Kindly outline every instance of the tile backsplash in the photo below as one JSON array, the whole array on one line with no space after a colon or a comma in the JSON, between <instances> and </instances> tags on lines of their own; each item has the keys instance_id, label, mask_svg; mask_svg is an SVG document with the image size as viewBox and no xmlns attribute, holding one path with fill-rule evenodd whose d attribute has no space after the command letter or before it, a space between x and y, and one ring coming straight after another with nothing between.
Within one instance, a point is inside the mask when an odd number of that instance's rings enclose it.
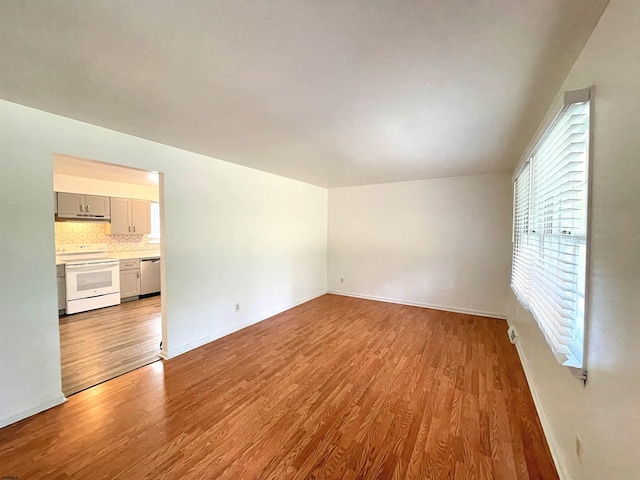
<instances>
[{"instance_id":1,"label":"tile backsplash","mask_svg":"<svg viewBox=\"0 0 640 480\"><path fill-rule=\"evenodd\" d=\"M55 239L56 247L62 245L90 243L102 243L107 245L108 252L135 251L157 250L161 247L159 243L149 243L148 239L148 235L132 234L108 234L110 225L106 223L74 222L55 222Z\"/></svg>"}]
</instances>

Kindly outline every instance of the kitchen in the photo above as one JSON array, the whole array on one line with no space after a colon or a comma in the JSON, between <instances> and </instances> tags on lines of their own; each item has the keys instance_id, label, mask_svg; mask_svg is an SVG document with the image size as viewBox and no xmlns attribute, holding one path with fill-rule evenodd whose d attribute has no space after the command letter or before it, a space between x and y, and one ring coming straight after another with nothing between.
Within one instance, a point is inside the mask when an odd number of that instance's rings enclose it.
<instances>
[{"instance_id":1,"label":"kitchen","mask_svg":"<svg viewBox=\"0 0 640 480\"><path fill-rule=\"evenodd\" d=\"M159 174L62 155L54 155L55 242L63 392L66 396L76 393L159 359L162 326L161 307L161 282Z\"/></svg>"}]
</instances>

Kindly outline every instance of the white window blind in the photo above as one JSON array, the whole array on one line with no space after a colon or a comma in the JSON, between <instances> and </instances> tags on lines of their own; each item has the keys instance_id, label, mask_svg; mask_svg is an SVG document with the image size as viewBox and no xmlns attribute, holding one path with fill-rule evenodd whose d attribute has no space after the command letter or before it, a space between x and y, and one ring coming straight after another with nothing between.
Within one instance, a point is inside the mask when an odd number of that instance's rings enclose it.
<instances>
[{"instance_id":1,"label":"white window blind","mask_svg":"<svg viewBox=\"0 0 640 480\"><path fill-rule=\"evenodd\" d=\"M590 117L590 101L568 104L545 133L514 181L514 214L512 288L523 305L531 311L558 361L569 367L582 368L583 360L587 238L588 177L588 160Z\"/></svg>"},{"instance_id":2,"label":"white window blind","mask_svg":"<svg viewBox=\"0 0 640 480\"><path fill-rule=\"evenodd\" d=\"M530 190L530 164L528 161L523 167L516 179L514 183L514 211L512 276L511 280L512 288L523 305L528 305L528 296L530 280L530 268L531 254L527 251L528 243L529 208Z\"/></svg>"}]
</instances>

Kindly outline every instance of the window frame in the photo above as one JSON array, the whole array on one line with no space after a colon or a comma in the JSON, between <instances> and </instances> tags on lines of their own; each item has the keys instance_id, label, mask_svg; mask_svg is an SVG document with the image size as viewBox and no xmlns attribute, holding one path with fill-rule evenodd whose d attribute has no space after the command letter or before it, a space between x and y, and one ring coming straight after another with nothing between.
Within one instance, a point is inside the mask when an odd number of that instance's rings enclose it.
<instances>
[{"instance_id":1,"label":"window frame","mask_svg":"<svg viewBox=\"0 0 640 480\"><path fill-rule=\"evenodd\" d=\"M147 237L147 242L151 244L157 244L161 243L160 207L160 203L155 201L150 201L150 232ZM157 209L157 221L158 222L154 221L154 216L153 212L156 207ZM157 233L154 227L157 222ZM158 235L154 235L155 232Z\"/></svg>"},{"instance_id":2,"label":"window frame","mask_svg":"<svg viewBox=\"0 0 640 480\"><path fill-rule=\"evenodd\" d=\"M528 168L529 186L527 206L527 225L531 222L531 218L534 175L532 162L537 151L550 134L554 134L554 129L567 111L573 104L589 102L588 110L589 118L584 172L586 177L585 202L586 210L584 232L580 237L584 237L585 250L583 323L582 336L582 358L579 365L567 365L570 371L581 380L586 381L586 364L588 345L588 329L590 313L590 300L591 296L590 285L591 218L592 214L593 165L594 108L594 86L579 90L565 92L562 106L556 109L556 114L544 126L531 144L529 150L513 173L513 217L512 240L513 244L512 257L512 272L510 286L518 299L525 309L531 310L531 305L527 298L523 298L522 293L517 286L514 287L514 273L516 269L516 260L517 236L521 231L516 232L517 197L516 184L524 169ZM551 350L554 350L537 317L536 322L549 344ZM527 240L530 233L527 226ZM561 363L560 357L556 356L557 360Z\"/></svg>"}]
</instances>

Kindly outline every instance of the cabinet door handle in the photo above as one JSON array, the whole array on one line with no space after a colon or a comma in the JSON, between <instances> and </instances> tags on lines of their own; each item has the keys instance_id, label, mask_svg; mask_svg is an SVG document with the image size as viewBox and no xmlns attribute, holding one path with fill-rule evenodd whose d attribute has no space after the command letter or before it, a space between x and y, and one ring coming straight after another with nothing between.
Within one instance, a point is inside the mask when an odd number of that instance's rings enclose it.
<instances>
[{"instance_id":1,"label":"cabinet door handle","mask_svg":"<svg viewBox=\"0 0 640 480\"><path fill-rule=\"evenodd\" d=\"M135 225L133 228L133 232L135 233Z\"/></svg>"},{"instance_id":2,"label":"cabinet door handle","mask_svg":"<svg viewBox=\"0 0 640 480\"><path fill-rule=\"evenodd\" d=\"M86 206L86 212L88 213L90 210L90 206L88 203Z\"/></svg>"},{"instance_id":3,"label":"cabinet door handle","mask_svg":"<svg viewBox=\"0 0 640 480\"><path fill-rule=\"evenodd\" d=\"M128 227L129 233L131 233L131 226Z\"/></svg>"},{"instance_id":4,"label":"cabinet door handle","mask_svg":"<svg viewBox=\"0 0 640 480\"><path fill-rule=\"evenodd\" d=\"M140 273L138 270L137 274L137 278L140 278Z\"/></svg>"},{"instance_id":5,"label":"cabinet door handle","mask_svg":"<svg viewBox=\"0 0 640 480\"><path fill-rule=\"evenodd\" d=\"M80 204L80 211L83 212L84 212L84 205L82 204Z\"/></svg>"}]
</instances>

